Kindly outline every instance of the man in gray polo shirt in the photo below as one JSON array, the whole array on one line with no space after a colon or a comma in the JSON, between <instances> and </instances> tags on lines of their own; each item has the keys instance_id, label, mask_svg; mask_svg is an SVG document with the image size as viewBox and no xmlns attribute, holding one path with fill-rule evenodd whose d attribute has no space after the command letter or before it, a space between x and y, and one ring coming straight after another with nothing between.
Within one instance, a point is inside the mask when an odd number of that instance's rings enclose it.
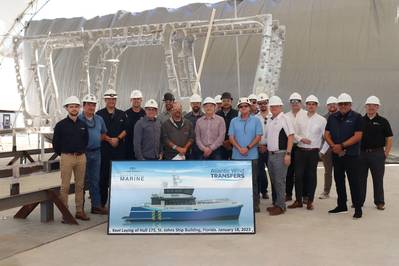
<instances>
[{"instance_id":1,"label":"man in gray polo shirt","mask_svg":"<svg viewBox=\"0 0 399 266\"><path fill-rule=\"evenodd\" d=\"M160 140L161 134L161 125L160 121L156 117L158 109L158 105L156 101L151 98L144 106L146 115L139 120L136 124L134 130L134 150L135 156L137 160L157 160L161 158L161 144Z\"/></svg>"},{"instance_id":2,"label":"man in gray polo shirt","mask_svg":"<svg viewBox=\"0 0 399 266\"><path fill-rule=\"evenodd\" d=\"M164 159L167 160L177 159L178 157L181 159L185 159L187 152L192 144L194 140L194 132L192 124L189 120L184 118L182 115L182 107L180 103L174 101L171 113L171 117L162 124L162 138L164 153Z\"/></svg>"}]
</instances>

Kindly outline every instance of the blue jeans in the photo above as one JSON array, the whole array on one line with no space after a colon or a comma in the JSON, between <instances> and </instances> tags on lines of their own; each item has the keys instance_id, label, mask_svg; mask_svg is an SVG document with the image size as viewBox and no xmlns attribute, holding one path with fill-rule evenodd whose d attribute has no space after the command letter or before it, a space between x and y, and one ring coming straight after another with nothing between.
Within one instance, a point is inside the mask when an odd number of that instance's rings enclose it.
<instances>
[{"instance_id":1,"label":"blue jeans","mask_svg":"<svg viewBox=\"0 0 399 266\"><path fill-rule=\"evenodd\" d=\"M87 151L86 154L87 161L86 166L86 172L85 179L88 184L91 200L91 204L92 208L94 208L101 207L100 184L100 175L101 157L101 153L100 149L92 151Z\"/></svg>"}]
</instances>

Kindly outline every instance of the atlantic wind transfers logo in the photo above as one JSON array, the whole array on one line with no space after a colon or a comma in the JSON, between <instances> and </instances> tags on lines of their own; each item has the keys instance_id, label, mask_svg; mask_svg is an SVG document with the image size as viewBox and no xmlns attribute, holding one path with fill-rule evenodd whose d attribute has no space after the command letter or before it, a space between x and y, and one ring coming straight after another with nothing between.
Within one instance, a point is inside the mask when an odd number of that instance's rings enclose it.
<instances>
[{"instance_id":1,"label":"atlantic wind transfers logo","mask_svg":"<svg viewBox=\"0 0 399 266\"><path fill-rule=\"evenodd\" d=\"M137 171L135 167L130 167L129 170L125 171L121 171L119 172L120 174L119 179L120 177L120 181L128 181L143 182L144 180L144 176L142 175L136 174L142 171Z\"/></svg>"},{"instance_id":2,"label":"atlantic wind transfers logo","mask_svg":"<svg viewBox=\"0 0 399 266\"><path fill-rule=\"evenodd\" d=\"M215 169L211 169L210 174L212 179L227 181L234 181L244 179L245 177L244 169L236 168L213 168Z\"/></svg>"}]
</instances>

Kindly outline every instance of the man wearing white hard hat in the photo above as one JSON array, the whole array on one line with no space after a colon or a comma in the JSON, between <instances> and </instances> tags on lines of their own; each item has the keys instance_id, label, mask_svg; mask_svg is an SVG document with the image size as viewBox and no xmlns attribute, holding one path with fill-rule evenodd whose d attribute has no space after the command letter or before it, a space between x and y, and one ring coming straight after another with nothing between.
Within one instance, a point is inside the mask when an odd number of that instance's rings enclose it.
<instances>
[{"instance_id":1,"label":"man wearing white hard hat","mask_svg":"<svg viewBox=\"0 0 399 266\"><path fill-rule=\"evenodd\" d=\"M130 99L131 107L125 111L125 113L127 117L127 123L128 127L126 131L127 134L125 139L126 147L126 159L128 160L132 160L136 159L134 151L134 129L135 125L145 114L145 110L141 107L143 98L142 92L139 90L134 90L131 92Z\"/></svg>"},{"instance_id":2,"label":"man wearing white hard hat","mask_svg":"<svg viewBox=\"0 0 399 266\"><path fill-rule=\"evenodd\" d=\"M263 133L258 149L259 153L258 164L258 185L259 191L262 195L262 198L267 199L269 198L267 188L268 190L268 179L265 168L267 165L268 155L267 148L266 131L266 127L267 123L271 116L271 114L268 107L269 99L268 95L265 93L259 93L257 101L259 112L255 116L260 120L262 125Z\"/></svg>"},{"instance_id":3,"label":"man wearing white hard hat","mask_svg":"<svg viewBox=\"0 0 399 266\"><path fill-rule=\"evenodd\" d=\"M273 195L273 206L267 208L267 211L273 216L283 214L286 210L285 198L287 169L291 163L292 152L294 137L294 129L291 120L283 112L283 103L280 97L276 96L272 96L269 101L269 105L272 116L266 126L266 131L267 147L269 155L268 160L268 168L270 177L275 195Z\"/></svg>"},{"instance_id":4,"label":"man wearing white hard hat","mask_svg":"<svg viewBox=\"0 0 399 266\"><path fill-rule=\"evenodd\" d=\"M219 111L220 109L221 111L222 105L222 95L216 95L214 99L216 104L216 108L215 113Z\"/></svg>"},{"instance_id":5,"label":"man wearing white hard hat","mask_svg":"<svg viewBox=\"0 0 399 266\"><path fill-rule=\"evenodd\" d=\"M257 98L258 98L256 94L250 94L248 97L248 98L251 103L251 113L252 115L256 115L258 113Z\"/></svg>"},{"instance_id":6,"label":"man wearing white hard hat","mask_svg":"<svg viewBox=\"0 0 399 266\"><path fill-rule=\"evenodd\" d=\"M361 145L360 167L361 169L361 185L362 189L361 200L363 206L366 199L367 185L367 179L369 170L370 170L373 182L374 198L374 204L378 210L385 210L385 205L383 181L385 169L385 160L388 156L392 147L393 133L389 121L385 118L379 115L378 111L381 105L379 98L375 96L371 96L366 99L365 105L366 113L363 117L363 133Z\"/></svg>"},{"instance_id":7,"label":"man wearing white hard hat","mask_svg":"<svg viewBox=\"0 0 399 266\"><path fill-rule=\"evenodd\" d=\"M211 97L207 97L203 102L203 107L205 115L198 119L196 124L195 131L196 143L201 151L201 159L206 160L222 160L221 147L223 143L225 136L226 129L224 119L221 117L215 114L216 104L215 100Z\"/></svg>"},{"instance_id":8,"label":"man wearing white hard hat","mask_svg":"<svg viewBox=\"0 0 399 266\"><path fill-rule=\"evenodd\" d=\"M329 194L331 189L332 183L333 162L332 161L332 151L328 144L325 140L323 140L323 144L321 149L320 152L320 157L323 163L324 169L324 188L322 193L320 194L319 199L325 199L329 198ZM338 108L337 102L337 98L333 96L330 96L327 100L326 104L327 110L328 111L324 116L325 119L328 119L329 116L337 112Z\"/></svg>"},{"instance_id":9,"label":"man wearing white hard hat","mask_svg":"<svg viewBox=\"0 0 399 266\"><path fill-rule=\"evenodd\" d=\"M169 160L185 160L187 156L189 150L191 146L194 141L195 136L194 129L191 122L187 119L183 117L182 106L180 102L174 102L172 106L171 113L171 117L166 121L162 123L161 129L163 148L163 155L164 159Z\"/></svg>"},{"instance_id":10,"label":"man wearing white hard hat","mask_svg":"<svg viewBox=\"0 0 399 266\"><path fill-rule=\"evenodd\" d=\"M338 196L337 203L337 207L329 211L330 214L343 213L348 212L347 203L347 197L345 180L345 176L347 176L349 183L352 201L355 211L353 218L358 219L362 217L361 189L359 165L360 161L360 142L362 138L362 116L358 113L352 110L352 97L346 93L341 93L338 98L338 107L339 111L329 117L326 125L325 138L327 142L332 149L333 157L334 177Z\"/></svg>"},{"instance_id":11,"label":"man wearing white hard hat","mask_svg":"<svg viewBox=\"0 0 399 266\"><path fill-rule=\"evenodd\" d=\"M162 159L161 131L161 124L159 119L157 118L158 106L157 102L152 98L145 103L144 107L146 115L139 120L136 124L134 130L134 149L137 160L158 160Z\"/></svg>"},{"instance_id":12,"label":"man wearing white hard hat","mask_svg":"<svg viewBox=\"0 0 399 266\"><path fill-rule=\"evenodd\" d=\"M195 129L196 124L199 118L201 118L204 114L201 109L201 106L202 100L201 96L197 94L193 94L190 98L190 101L191 111L184 116L187 119L192 123L193 129ZM190 160L200 160L202 156L202 152L201 151L196 144L195 140L188 154L187 159Z\"/></svg>"},{"instance_id":13,"label":"man wearing white hard hat","mask_svg":"<svg viewBox=\"0 0 399 266\"><path fill-rule=\"evenodd\" d=\"M306 111L302 107L302 98L300 94L295 92L290 95L289 100L291 110L286 114L293 124L294 130L296 132L298 126L296 121L302 117L306 116ZM294 146L292 150L291 163L287 170L286 185L286 201L291 201L295 182L295 154L297 149L297 145L299 141L299 136L295 135L294 142ZM304 200L306 203L307 196L308 195L304 195Z\"/></svg>"},{"instance_id":14,"label":"man wearing white hard hat","mask_svg":"<svg viewBox=\"0 0 399 266\"><path fill-rule=\"evenodd\" d=\"M105 91L103 96L105 103L105 107L95 113L103 118L104 121L107 128L107 137L102 141L101 148L101 160L100 183L100 190L102 207L105 207L108 199L111 160L124 160L126 156L126 152L124 140L126 136L128 127L127 117L124 111L116 108L117 94L112 88Z\"/></svg>"},{"instance_id":15,"label":"man wearing white hard hat","mask_svg":"<svg viewBox=\"0 0 399 266\"><path fill-rule=\"evenodd\" d=\"M96 96L89 94L82 99L83 107L83 111L80 115L79 118L87 125L89 137L88 143L85 154L86 156L86 169L85 180L88 185L91 202L91 213L106 215L109 211L101 205L100 184L101 151L101 141L107 139L107 129L104 121L101 116L95 114L97 101Z\"/></svg>"},{"instance_id":16,"label":"man wearing white hard hat","mask_svg":"<svg viewBox=\"0 0 399 266\"><path fill-rule=\"evenodd\" d=\"M233 147L232 156L232 160L252 160L252 171L253 193L253 199L255 212L260 212L260 207L259 205L260 201L257 183L257 172L258 148L258 144L263 134L262 126L259 119L250 114L250 106L251 104L248 98L244 97L239 98L237 106L240 112L239 116L232 119L228 131L229 139Z\"/></svg>"},{"instance_id":17,"label":"man wearing white hard hat","mask_svg":"<svg viewBox=\"0 0 399 266\"><path fill-rule=\"evenodd\" d=\"M76 218L82 220L89 220L89 217L85 214L83 205L84 203L84 182L86 163L86 158L85 153L88 142L89 136L86 124L78 118L80 107L80 100L75 96L71 96L66 99L64 103L64 107L68 113L67 117L57 123L54 129L53 139L52 141L54 152L60 156L60 165L61 179L60 198L63 204L68 208L68 199L71 177L73 171L75 182L75 190ZM71 221L67 221L63 218L62 222L73 222Z\"/></svg>"},{"instance_id":18,"label":"man wearing white hard hat","mask_svg":"<svg viewBox=\"0 0 399 266\"><path fill-rule=\"evenodd\" d=\"M299 140L295 156L295 193L296 201L287 208L303 208L303 191L306 191L306 196L308 196L307 205L307 210L313 210L314 206L313 205L314 198L317 182L317 167L319 159L319 153L327 121L325 118L317 113L317 109L319 102L318 97L311 95L307 97L305 102L307 111L307 116L299 117L297 121L297 130L296 135Z\"/></svg>"}]
</instances>

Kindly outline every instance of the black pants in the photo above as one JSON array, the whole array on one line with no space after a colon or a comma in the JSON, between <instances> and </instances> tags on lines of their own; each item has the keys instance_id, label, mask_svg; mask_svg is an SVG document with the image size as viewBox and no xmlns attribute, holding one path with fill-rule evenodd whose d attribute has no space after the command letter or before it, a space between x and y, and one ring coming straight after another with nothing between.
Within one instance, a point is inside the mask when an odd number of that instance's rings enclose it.
<instances>
[{"instance_id":1,"label":"black pants","mask_svg":"<svg viewBox=\"0 0 399 266\"><path fill-rule=\"evenodd\" d=\"M297 145L293 146L291 154L291 163L288 168L286 178L286 195L292 197L293 193L293 190L295 182L295 156L297 149Z\"/></svg>"},{"instance_id":2,"label":"black pants","mask_svg":"<svg viewBox=\"0 0 399 266\"><path fill-rule=\"evenodd\" d=\"M384 197L383 179L385 170L385 156L384 149L383 148L370 152L362 152L360 158L360 169L361 191L361 203L362 207L366 198L367 189L367 185L368 171L370 170L372 176L374 195L374 202L376 205L381 204L385 204Z\"/></svg>"},{"instance_id":3,"label":"black pants","mask_svg":"<svg viewBox=\"0 0 399 266\"><path fill-rule=\"evenodd\" d=\"M267 166L268 156L268 152L262 153L259 152L258 165L258 172L257 176L258 186L258 193L262 193L262 195L266 195L267 194L268 182L267 174L265 168Z\"/></svg>"},{"instance_id":4,"label":"black pants","mask_svg":"<svg viewBox=\"0 0 399 266\"><path fill-rule=\"evenodd\" d=\"M253 192L253 202L255 207L258 206L259 206L260 201L260 197L258 191L257 173L258 169L258 161L256 160L252 160L252 174Z\"/></svg>"},{"instance_id":5,"label":"black pants","mask_svg":"<svg viewBox=\"0 0 399 266\"><path fill-rule=\"evenodd\" d=\"M359 164L360 160L359 156L349 156L347 155L340 157L335 154L333 156L334 178L336 184L336 188L338 197L337 202L338 207L344 208L347 207L347 197L345 179L345 175L346 173L349 182L350 190L351 194L352 202L355 208L361 208L361 191L359 169Z\"/></svg>"},{"instance_id":6,"label":"black pants","mask_svg":"<svg viewBox=\"0 0 399 266\"><path fill-rule=\"evenodd\" d=\"M221 148L221 155L223 160L231 160L232 154L232 150L229 150L225 149L222 145Z\"/></svg>"},{"instance_id":7,"label":"black pants","mask_svg":"<svg viewBox=\"0 0 399 266\"><path fill-rule=\"evenodd\" d=\"M113 148L107 143L102 143L101 152L101 156L100 179L100 186L101 206L105 206L107 202L109 193L109 188L111 172L111 160L124 160L126 157L126 152L122 142L117 148Z\"/></svg>"},{"instance_id":8,"label":"black pants","mask_svg":"<svg viewBox=\"0 0 399 266\"><path fill-rule=\"evenodd\" d=\"M313 202L316 188L317 184L317 168L319 157L319 149L309 150L305 150L298 148L295 155L295 187L296 199L301 202L304 195L304 191L306 191L306 195L309 199L310 202Z\"/></svg>"}]
</instances>

